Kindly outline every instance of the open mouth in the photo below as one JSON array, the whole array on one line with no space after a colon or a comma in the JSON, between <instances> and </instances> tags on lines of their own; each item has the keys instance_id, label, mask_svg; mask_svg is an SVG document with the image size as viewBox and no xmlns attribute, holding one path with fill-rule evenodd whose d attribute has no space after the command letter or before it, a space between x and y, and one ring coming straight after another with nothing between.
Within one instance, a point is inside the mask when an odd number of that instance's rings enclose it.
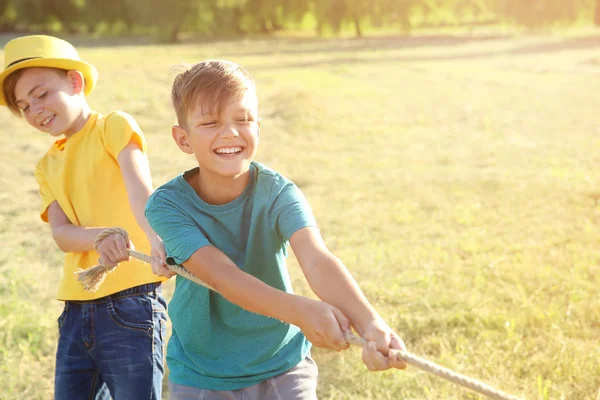
<instances>
[{"instance_id":1,"label":"open mouth","mask_svg":"<svg viewBox=\"0 0 600 400\"><path fill-rule=\"evenodd\" d=\"M244 148L240 146L233 146L229 147L220 147L214 150L213 152L219 156L222 157L227 157L225 158L233 157L243 152Z\"/></svg>"},{"instance_id":2,"label":"open mouth","mask_svg":"<svg viewBox=\"0 0 600 400\"><path fill-rule=\"evenodd\" d=\"M45 127L50 124L55 119L55 115L53 115L48 117L41 122L41 126L44 127Z\"/></svg>"}]
</instances>

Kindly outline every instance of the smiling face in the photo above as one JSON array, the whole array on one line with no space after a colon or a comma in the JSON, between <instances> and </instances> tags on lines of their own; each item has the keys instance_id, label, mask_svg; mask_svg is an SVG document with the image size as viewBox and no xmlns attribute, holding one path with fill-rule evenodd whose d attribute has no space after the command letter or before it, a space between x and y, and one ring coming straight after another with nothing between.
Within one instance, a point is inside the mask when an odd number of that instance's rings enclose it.
<instances>
[{"instance_id":1,"label":"smiling face","mask_svg":"<svg viewBox=\"0 0 600 400\"><path fill-rule=\"evenodd\" d=\"M39 130L55 137L63 134L68 137L77 132L85 125L86 119L84 113L87 107L83 93L83 76L78 71L66 71L49 68L27 68L20 75L14 89L16 103L29 124Z\"/></svg>"},{"instance_id":2,"label":"smiling face","mask_svg":"<svg viewBox=\"0 0 600 400\"><path fill-rule=\"evenodd\" d=\"M234 98L219 111L215 110L206 110L199 104L188 112L184 126L179 125L173 126L173 136L180 149L189 154L194 154L199 166L202 179L215 182L225 179L235 179L248 173L250 163L256 155L259 138L260 126L258 115L257 97L254 89L247 89L238 96Z\"/></svg>"}]
</instances>

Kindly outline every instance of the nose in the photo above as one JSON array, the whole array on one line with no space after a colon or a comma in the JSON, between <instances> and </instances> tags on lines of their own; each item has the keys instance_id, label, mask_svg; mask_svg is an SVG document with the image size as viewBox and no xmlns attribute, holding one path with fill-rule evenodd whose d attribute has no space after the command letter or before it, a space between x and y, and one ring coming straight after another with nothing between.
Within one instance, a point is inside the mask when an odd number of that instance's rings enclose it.
<instances>
[{"instance_id":1,"label":"nose","mask_svg":"<svg viewBox=\"0 0 600 400\"><path fill-rule=\"evenodd\" d=\"M31 110L33 114L37 115L42 113L43 112L43 108L40 102L36 101L31 104L30 103Z\"/></svg>"},{"instance_id":2,"label":"nose","mask_svg":"<svg viewBox=\"0 0 600 400\"><path fill-rule=\"evenodd\" d=\"M229 137L233 138L239 136L239 132L238 131L233 123L228 123L224 124L223 129L221 135L225 137Z\"/></svg>"}]
</instances>

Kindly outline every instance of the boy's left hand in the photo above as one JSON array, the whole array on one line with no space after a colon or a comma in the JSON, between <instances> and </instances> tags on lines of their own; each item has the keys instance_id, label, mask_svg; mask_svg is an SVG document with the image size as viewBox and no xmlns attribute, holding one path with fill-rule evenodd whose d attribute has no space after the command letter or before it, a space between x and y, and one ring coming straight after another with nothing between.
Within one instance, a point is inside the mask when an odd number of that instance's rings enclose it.
<instances>
[{"instance_id":1,"label":"boy's left hand","mask_svg":"<svg viewBox=\"0 0 600 400\"><path fill-rule=\"evenodd\" d=\"M164 244L161 238L157 236L151 241L151 252L152 260L151 262L152 270L155 275L163 276L170 278L177 274L166 267L166 251L164 247Z\"/></svg>"},{"instance_id":2,"label":"boy's left hand","mask_svg":"<svg viewBox=\"0 0 600 400\"><path fill-rule=\"evenodd\" d=\"M389 350L397 350L406 351L405 345L402 339L381 319L376 319L371 322L364 331L362 336L365 341L362 357L364 363L370 371L379 371L391 368L404 369L408 366L405 361L397 355L397 352L390 352Z\"/></svg>"}]
</instances>

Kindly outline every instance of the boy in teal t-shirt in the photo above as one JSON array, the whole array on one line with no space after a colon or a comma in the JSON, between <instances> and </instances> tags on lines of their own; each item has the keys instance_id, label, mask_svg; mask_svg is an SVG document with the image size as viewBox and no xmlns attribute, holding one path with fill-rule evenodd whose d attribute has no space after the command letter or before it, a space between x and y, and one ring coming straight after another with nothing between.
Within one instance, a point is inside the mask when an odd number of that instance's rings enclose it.
<instances>
[{"instance_id":1,"label":"boy in teal t-shirt","mask_svg":"<svg viewBox=\"0 0 600 400\"><path fill-rule=\"evenodd\" d=\"M179 276L169 311L174 330L166 353L170 371L169 386L172 399L202 398L207 399L235 398L256 399L316 399L317 368L309 354L311 344L338 350L348 348L343 334L353 327L364 340L363 361L370 370L407 367L404 361L387 355L390 348L405 350L403 341L383 320L367 300L346 268L325 246L308 203L301 192L291 181L254 160L258 144L260 125L255 84L249 74L239 65L227 61L209 60L195 65L177 76L172 87L172 98L178 121L171 132L181 151L195 156L198 165L157 189L146 206L146 215L152 227L164 241L170 263L181 264L216 290L211 291ZM311 288L322 301L294 295L285 263L287 243L290 243Z\"/></svg>"}]
</instances>

